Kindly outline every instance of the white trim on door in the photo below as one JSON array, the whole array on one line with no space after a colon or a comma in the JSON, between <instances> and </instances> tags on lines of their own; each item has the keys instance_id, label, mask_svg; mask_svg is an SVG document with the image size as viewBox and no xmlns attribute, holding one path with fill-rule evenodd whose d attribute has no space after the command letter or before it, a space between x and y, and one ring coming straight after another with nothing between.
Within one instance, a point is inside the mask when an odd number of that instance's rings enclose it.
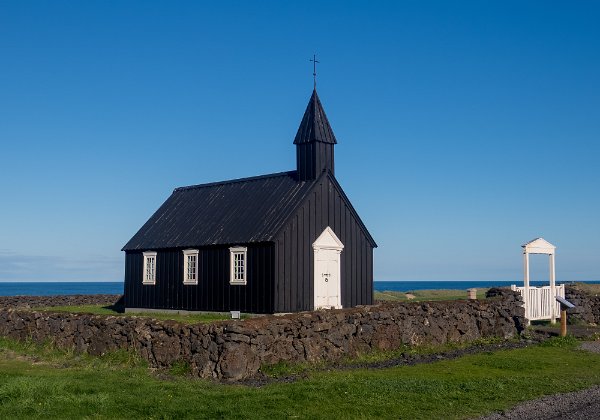
<instances>
[{"instance_id":1,"label":"white trim on door","mask_svg":"<svg viewBox=\"0 0 600 420\"><path fill-rule=\"evenodd\" d=\"M314 288L313 305L314 309L329 308L341 308L341 255L344 245L330 227L327 227L321 234L313 244L314 256L314 271L313 282Z\"/></svg>"}]
</instances>

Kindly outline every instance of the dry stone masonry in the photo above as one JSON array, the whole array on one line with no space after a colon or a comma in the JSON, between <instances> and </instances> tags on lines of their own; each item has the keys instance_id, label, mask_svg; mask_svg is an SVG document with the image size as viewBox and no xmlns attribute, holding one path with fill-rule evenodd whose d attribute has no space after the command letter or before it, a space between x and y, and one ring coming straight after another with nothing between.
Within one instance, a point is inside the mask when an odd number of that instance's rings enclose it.
<instances>
[{"instance_id":1,"label":"dry stone masonry","mask_svg":"<svg viewBox=\"0 0 600 420\"><path fill-rule=\"evenodd\" d=\"M58 347L97 355L119 349L134 350L154 368L170 367L174 362L187 362L197 377L235 381L257 375L261 366L284 362L297 363L302 362L335 361L346 355L351 356L376 350L391 350L403 345L440 344L450 342L465 342L484 337L514 337L524 328L524 313L520 296L514 292L492 289L489 299L474 301L454 301L415 303L390 302L348 309L308 312L279 316L265 316L239 321L225 321L208 324L187 325L173 321L160 321L145 317L125 316L99 316L95 315L42 312L15 306L0 308L0 335L22 340L31 339L37 342L51 341Z\"/></svg>"},{"instance_id":2,"label":"dry stone masonry","mask_svg":"<svg viewBox=\"0 0 600 420\"><path fill-rule=\"evenodd\" d=\"M98 294L94 295L61 295L39 296L0 296L0 308L38 308L45 307L68 306L93 305L105 305L110 306L120 301L121 295L105 294Z\"/></svg>"},{"instance_id":3,"label":"dry stone masonry","mask_svg":"<svg viewBox=\"0 0 600 420\"><path fill-rule=\"evenodd\" d=\"M568 310L570 324L571 323L600 324L600 296L587 293L577 286L577 284L565 286L565 298L570 302L574 304L576 307Z\"/></svg>"}]
</instances>

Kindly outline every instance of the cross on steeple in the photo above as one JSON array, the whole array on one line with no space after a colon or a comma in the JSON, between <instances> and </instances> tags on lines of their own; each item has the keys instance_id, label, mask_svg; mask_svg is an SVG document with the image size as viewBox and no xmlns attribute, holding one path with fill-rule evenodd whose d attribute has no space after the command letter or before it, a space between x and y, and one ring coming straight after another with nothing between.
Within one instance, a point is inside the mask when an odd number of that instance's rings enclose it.
<instances>
[{"instance_id":1,"label":"cross on steeple","mask_svg":"<svg viewBox=\"0 0 600 420\"><path fill-rule=\"evenodd\" d=\"M316 54L313 54L313 58L308 61L314 62L313 63L313 75L314 87L316 90L316 64L319 63L320 63L316 58Z\"/></svg>"}]
</instances>

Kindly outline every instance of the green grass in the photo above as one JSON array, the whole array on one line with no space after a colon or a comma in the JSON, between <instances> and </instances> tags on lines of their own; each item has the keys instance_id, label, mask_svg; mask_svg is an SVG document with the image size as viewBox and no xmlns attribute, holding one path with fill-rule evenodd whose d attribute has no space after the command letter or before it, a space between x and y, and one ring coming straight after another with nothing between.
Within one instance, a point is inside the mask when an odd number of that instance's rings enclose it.
<instances>
[{"instance_id":1,"label":"green grass","mask_svg":"<svg viewBox=\"0 0 600 420\"><path fill-rule=\"evenodd\" d=\"M399 358L406 355L412 356L438 354L455 350L466 349L470 347L505 343L507 340L497 337L477 339L467 343L448 343L440 345L424 345L416 346L402 345L394 350L378 351L372 351L353 357L349 357L343 358L336 363L337 366L348 367L354 367L362 365L387 361ZM311 363L292 363L283 361L278 363L261 367L261 372L273 378L278 378L320 371L331 368L331 364L325 362Z\"/></svg>"},{"instance_id":2,"label":"green grass","mask_svg":"<svg viewBox=\"0 0 600 420\"><path fill-rule=\"evenodd\" d=\"M205 313L183 314L172 313L150 312L130 312L124 313L118 312L105 305L82 305L78 306L67 306L45 307L33 308L38 311L51 312L84 313L97 315L120 316L132 316L145 317L162 320L172 320L184 323L192 324L197 323L206 323L231 319L230 314L220 313ZM248 316L243 314L242 319Z\"/></svg>"},{"instance_id":3,"label":"green grass","mask_svg":"<svg viewBox=\"0 0 600 420\"><path fill-rule=\"evenodd\" d=\"M450 289L439 289L435 290L419 290L403 292L393 291L375 291L374 296L375 300L388 301L433 301L452 300L467 299L468 295L466 290ZM487 288L477 289L477 299L484 299ZM406 294L411 294L415 298L409 299Z\"/></svg>"},{"instance_id":4,"label":"green grass","mask_svg":"<svg viewBox=\"0 0 600 420\"><path fill-rule=\"evenodd\" d=\"M575 287L593 296L597 296L600 295L600 284L594 284L577 282L576 284L575 282Z\"/></svg>"},{"instance_id":5,"label":"green grass","mask_svg":"<svg viewBox=\"0 0 600 420\"><path fill-rule=\"evenodd\" d=\"M401 357L403 355L426 355L437 354L454 350L466 349L470 347L497 344L507 341L498 337L480 338L467 343L448 343L440 345L428 345L410 346L405 344L394 350L380 351L372 351L358 356L354 358L350 358L343 360L343 364L350 366L363 363L374 363Z\"/></svg>"},{"instance_id":6,"label":"green grass","mask_svg":"<svg viewBox=\"0 0 600 420\"><path fill-rule=\"evenodd\" d=\"M577 341L569 338L554 340L545 345L515 350L485 353L424 365L398 367L389 369L309 372L308 378L291 383L274 383L262 388L221 385L174 375L162 380L134 359L123 355L101 358L74 355L49 348L0 340L0 418L220 418L235 419L294 418L307 419L330 418L401 418L420 419L443 418L468 418L494 410L504 409L519 402L548 394L577 390L600 383L600 355L576 350Z\"/></svg>"},{"instance_id":7,"label":"green grass","mask_svg":"<svg viewBox=\"0 0 600 420\"><path fill-rule=\"evenodd\" d=\"M121 313L116 311L110 307L105 305L80 305L75 306L38 307L33 309L40 311L51 312L85 313L89 314L113 316L132 316L147 317L162 320L173 320L184 323L206 323L230 319L230 314L224 313L206 313L188 314L166 313L157 312ZM420 290L404 292L392 291L375 292L374 299L382 301L437 301L467 299L467 290L439 289L437 290ZM487 289L478 289L477 295L478 299L484 299ZM414 298L410 299L407 298L407 293L413 294ZM242 315L242 319L248 318L248 315Z\"/></svg>"}]
</instances>

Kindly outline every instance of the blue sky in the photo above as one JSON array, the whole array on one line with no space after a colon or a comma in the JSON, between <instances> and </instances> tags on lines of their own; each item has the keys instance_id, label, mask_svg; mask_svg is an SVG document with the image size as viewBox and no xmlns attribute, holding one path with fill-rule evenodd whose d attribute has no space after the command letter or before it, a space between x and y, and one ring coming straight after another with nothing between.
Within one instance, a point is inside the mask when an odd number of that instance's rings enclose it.
<instances>
[{"instance_id":1,"label":"blue sky","mask_svg":"<svg viewBox=\"0 0 600 420\"><path fill-rule=\"evenodd\" d=\"M521 280L520 244L540 235L557 246L557 279L562 280L600 279L600 145L600 3L539 1L455 2L303 2L0 1L0 281L41 280L123 280L123 246L175 187L295 169L295 152L292 142L312 89L312 53L318 53L318 91L337 138L335 174L378 243L374 274L377 280ZM547 261L541 257L533 259L533 279L546 279Z\"/></svg>"}]
</instances>

